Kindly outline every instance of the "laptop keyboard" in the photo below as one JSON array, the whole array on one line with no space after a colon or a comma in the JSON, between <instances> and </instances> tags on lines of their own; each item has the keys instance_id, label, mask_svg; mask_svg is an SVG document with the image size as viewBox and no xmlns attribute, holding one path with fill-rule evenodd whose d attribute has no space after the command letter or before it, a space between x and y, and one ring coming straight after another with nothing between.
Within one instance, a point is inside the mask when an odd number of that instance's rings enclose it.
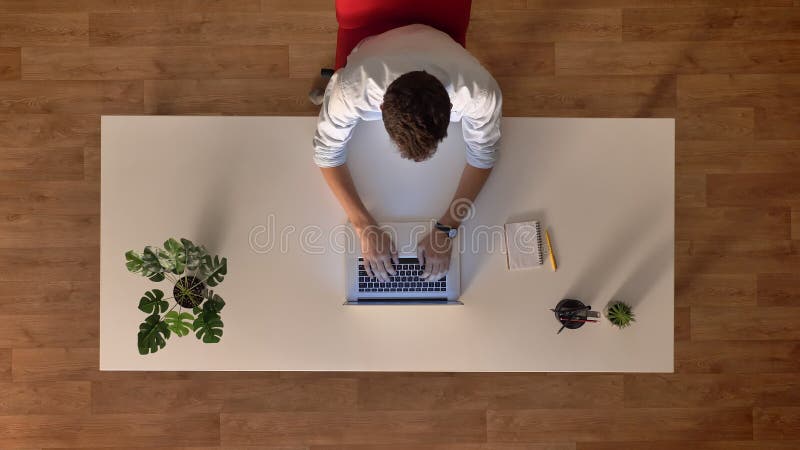
<instances>
[{"instance_id":1,"label":"laptop keyboard","mask_svg":"<svg viewBox=\"0 0 800 450\"><path fill-rule=\"evenodd\" d=\"M358 258L358 290L361 292L442 292L446 291L446 278L433 282L424 281L419 278L423 271L423 269L416 258L399 258L399 264L393 266L396 272L394 276L390 276L389 282L382 282L375 278L368 277L363 265L363 258Z\"/></svg>"}]
</instances>

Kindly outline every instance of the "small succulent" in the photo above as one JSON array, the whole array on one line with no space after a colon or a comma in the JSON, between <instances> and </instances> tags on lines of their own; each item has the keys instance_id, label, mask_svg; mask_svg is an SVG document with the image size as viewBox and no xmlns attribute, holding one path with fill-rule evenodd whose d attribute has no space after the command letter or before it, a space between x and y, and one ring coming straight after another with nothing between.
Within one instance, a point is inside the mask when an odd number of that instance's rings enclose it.
<instances>
[{"instance_id":1,"label":"small succulent","mask_svg":"<svg viewBox=\"0 0 800 450\"><path fill-rule=\"evenodd\" d=\"M146 292L140 299L138 308L149 315L140 325L137 337L137 344L140 354L154 353L166 346L166 341L173 334L182 337L194 331L196 338L206 343L220 343L224 325L220 316L221 311L225 305L225 300L208 287L214 287L221 283L227 273L227 258L209 255L205 247L196 245L187 239L178 240L171 238L164 242L164 249L147 245L141 253L131 250L125 253L126 266L129 271L143 276L154 282L168 281L172 285L168 291L172 293L171 297L165 297L165 292L160 289L153 289ZM171 308L169 300L175 300Z\"/></svg>"},{"instance_id":2,"label":"small succulent","mask_svg":"<svg viewBox=\"0 0 800 450\"><path fill-rule=\"evenodd\" d=\"M614 325L620 328L625 328L631 325L635 320L635 316L630 305L622 302L615 302L608 306L607 318Z\"/></svg>"}]
</instances>

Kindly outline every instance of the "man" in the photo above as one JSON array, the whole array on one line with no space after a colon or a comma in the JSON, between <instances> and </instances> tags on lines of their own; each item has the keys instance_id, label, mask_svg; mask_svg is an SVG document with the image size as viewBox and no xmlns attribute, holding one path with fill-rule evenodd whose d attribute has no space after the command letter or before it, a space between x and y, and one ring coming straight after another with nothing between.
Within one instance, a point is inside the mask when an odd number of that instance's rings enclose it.
<instances>
[{"instance_id":1,"label":"man","mask_svg":"<svg viewBox=\"0 0 800 450\"><path fill-rule=\"evenodd\" d=\"M446 136L449 121L461 121L466 148L466 162L451 205L457 202L474 201L485 183L496 160L500 136L501 92L496 82L484 67L447 34L425 25L409 25L367 38L356 47L348 58L347 65L333 75L325 91L314 141L315 160L330 188L341 204L359 236L366 270L369 275L386 281L394 271L392 263L397 264L397 253L389 234L381 231L359 197L346 164L346 144L355 125L361 120L383 120L387 131L402 157L419 162L432 158L438 145ZM447 273L452 249L448 229L457 229L467 212L443 204L444 212L434 230L419 241L417 251L420 264L424 266L422 278L431 281L440 279Z\"/></svg>"}]
</instances>

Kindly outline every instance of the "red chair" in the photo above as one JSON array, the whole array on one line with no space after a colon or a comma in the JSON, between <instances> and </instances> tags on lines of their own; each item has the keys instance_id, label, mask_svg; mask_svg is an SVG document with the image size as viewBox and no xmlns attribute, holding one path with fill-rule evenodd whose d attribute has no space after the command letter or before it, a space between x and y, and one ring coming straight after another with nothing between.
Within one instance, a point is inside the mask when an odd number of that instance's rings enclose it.
<instances>
[{"instance_id":1,"label":"red chair","mask_svg":"<svg viewBox=\"0 0 800 450\"><path fill-rule=\"evenodd\" d=\"M470 17L471 0L336 0L336 14L339 25L335 64L335 70L345 66L347 58L355 46L365 38L385 32L392 29L412 24L425 24L447 33L457 42L465 47L466 33Z\"/></svg>"}]
</instances>

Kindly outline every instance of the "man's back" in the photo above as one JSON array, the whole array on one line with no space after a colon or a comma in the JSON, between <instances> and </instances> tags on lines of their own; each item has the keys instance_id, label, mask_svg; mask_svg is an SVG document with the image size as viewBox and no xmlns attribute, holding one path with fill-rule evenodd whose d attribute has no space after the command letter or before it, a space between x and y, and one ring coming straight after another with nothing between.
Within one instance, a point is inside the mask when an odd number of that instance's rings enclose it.
<instances>
[{"instance_id":1,"label":"man's back","mask_svg":"<svg viewBox=\"0 0 800 450\"><path fill-rule=\"evenodd\" d=\"M496 145L500 136L499 124L502 97L499 87L489 72L466 50L444 33L425 25L410 25L367 38L349 55L347 65L334 74L327 88L320 114L320 122L314 141L316 163L321 167L331 167L342 164L346 159L345 144L358 120L382 120L381 105L389 85L401 75L414 71L424 71L437 78L445 88L452 104L450 121L463 121L468 163L476 167L485 168L491 167L496 159Z\"/></svg>"}]
</instances>

